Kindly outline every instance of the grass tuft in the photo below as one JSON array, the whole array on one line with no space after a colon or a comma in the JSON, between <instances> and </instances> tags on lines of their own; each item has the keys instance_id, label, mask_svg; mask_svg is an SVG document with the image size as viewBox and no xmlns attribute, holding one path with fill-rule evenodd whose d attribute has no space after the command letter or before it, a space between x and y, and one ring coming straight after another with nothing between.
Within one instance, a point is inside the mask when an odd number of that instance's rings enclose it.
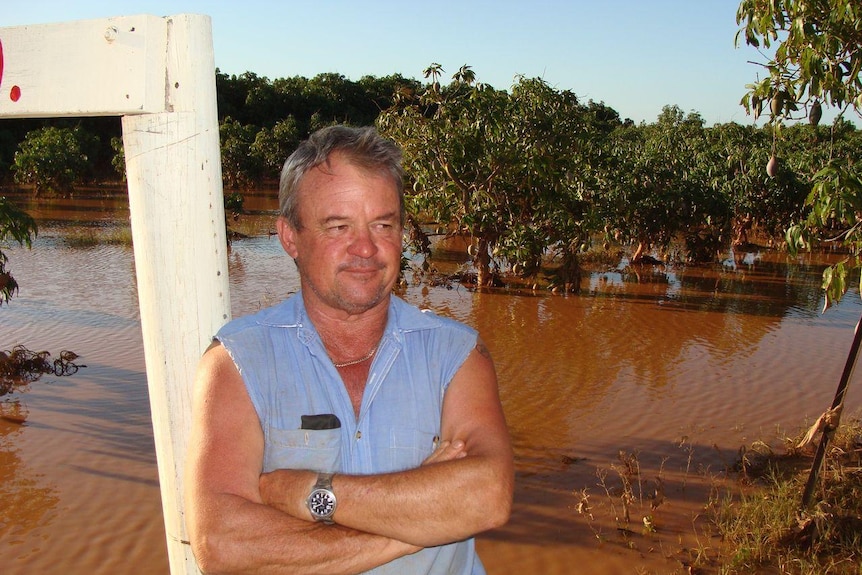
<instances>
[{"instance_id":1,"label":"grass tuft","mask_svg":"<svg viewBox=\"0 0 862 575\"><path fill-rule=\"evenodd\" d=\"M795 448L799 438L788 440L788 448L784 454L777 454L768 449L748 450L741 459L740 473L755 488L737 499L728 497L717 507L715 521L725 543L721 573L726 575L765 572L776 569L781 573L800 575L830 574L837 575L859 575L862 571L862 446L862 423L857 419L839 426L831 442L819 480L816 502L808 509L801 509L802 493L810 471L811 457Z\"/></svg>"},{"instance_id":2,"label":"grass tuft","mask_svg":"<svg viewBox=\"0 0 862 575\"><path fill-rule=\"evenodd\" d=\"M709 575L773 574L800 575L862 575L862 420L846 417L831 439L813 504L807 509L802 509L802 495L812 464L812 454L798 447L806 429L795 438L784 437L784 450L774 449L762 440L740 449L735 463L726 462L724 472L718 476L702 471L692 473L692 451L688 451L682 478L675 481L684 491L689 478L710 486L687 534L667 529L664 523L674 511L665 507L674 497L666 497L665 460L653 481L644 481L640 453L620 451L615 464L596 470L600 492L594 495L587 487L572 491L576 503L572 507L586 522L601 546L615 542L643 557L658 548L671 565L670 573ZM639 567L639 573L655 573Z\"/></svg>"}]
</instances>

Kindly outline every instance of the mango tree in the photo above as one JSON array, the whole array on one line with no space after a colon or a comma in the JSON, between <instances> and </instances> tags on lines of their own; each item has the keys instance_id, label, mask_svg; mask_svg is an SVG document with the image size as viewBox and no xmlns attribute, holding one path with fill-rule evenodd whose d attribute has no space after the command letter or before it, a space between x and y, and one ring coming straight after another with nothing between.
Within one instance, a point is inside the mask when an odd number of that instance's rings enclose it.
<instances>
[{"instance_id":1,"label":"mango tree","mask_svg":"<svg viewBox=\"0 0 862 575\"><path fill-rule=\"evenodd\" d=\"M547 251L565 241L564 250L568 253L587 233L579 228L584 219L585 205L577 200L579 173L573 166L584 130L580 127L582 111L573 93L555 91L540 80L519 79L509 93L475 81L475 73L464 65L446 86L439 84L443 69L435 63L424 72L431 82L416 94L409 90L399 95L394 106L380 115L377 122L381 132L397 141L404 151L405 169L412 186L407 198L410 213L436 222L470 238L474 243L471 249L479 287L492 284L492 264L504 260L516 274L527 277L537 274ZM428 245L414 219L412 229L416 243Z\"/></svg>"},{"instance_id":2,"label":"mango tree","mask_svg":"<svg viewBox=\"0 0 862 575\"><path fill-rule=\"evenodd\" d=\"M72 192L75 186L83 182L93 166L91 156L96 144L96 137L78 126L73 128L49 126L28 132L15 154L12 169L15 181L20 184L32 185L36 196L45 190L65 194Z\"/></svg>"},{"instance_id":3,"label":"mango tree","mask_svg":"<svg viewBox=\"0 0 862 575\"><path fill-rule=\"evenodd\" d=\"M260 181L264 167L263 160L253 150L253 145L260 129L256 125L243 124L230 117L226 117L219 127L223 183L226 188L235 189L249 189Z\"/></svg>"},{"instance_id":4,"label":"mango tree","mask_svg":"<svg viewBox=\"0 0 862 575\"><path fill-rule=\"evenodd\" d=\"M807 117L812 124L820 123L824 105L836 108L842 114L853 109L858 116L862 110L862 11L857 0L743 0L738 7L737 22L742 25L736 40L742 37L747 44L772 51L763 65L764 77L749 85L741 103L756 117L768 109L771 123L781 123L788 118ZM862 250L862 174L858 165L852 158L831 157L812 178L812 189L806 200L808 215L805 221L788 229L786 237L790 250L808 247L826 231L850 249L850 257L825 271L826 307L841 298L846 289L848 272L859 267L859 255Z\"/></svg>"},{"instance_id":5,"label":"mango tree","mask_svg":"<svg viewBox=\"0 0 862 575\"><path fill-rule=\"evenodd\" d=\"M573 92L554 90L542 80L521 78L512 88L509 101L512 126L511 135L515 140L514 162L502 184L508 188L508 228L493 247L512 267L517 274L528 278L537 275L546 257L553 260L551 285L569 291L576 287L579 274L579 254L589 248L592 234L599 227L593 207L596 188L593 179L592 165L597 161L602 128L598 125L602 110L582 106Z\"/></svg>"},{"instance_id":6,"label":"mango tree","mask_svg":"<svg viewBox=\"0 0 862 575\"><path fill-rule=\"evenodd\" d=\"M295 118L290 115L276 123L272 128L263 128L256 134L253 142L250 147L250 151L262 164L267 177L277 178L286 159L298 146L301 138L299 129Z\"/></svg>"},{"instance_id":7,"label":"mango tree","mask_svg":"<svg viewBox=\"0 0 862 575\"><path fill-rule=\"evenodd\" d=\"M723 216L720 209L716 211L714 224L721 229L721 233L730 235L730 246L736 251L743 250L750 244L752 231L757 229L770 238L780 234L799 215L801 204L806 192L805 182L799 179L796 172L787 168L788 163L783 163L769 176L764 168L773 152L772 129L728 123L715 126L707 130L708 147L711 166L707 179L709 188L724 205Z\"/></svg>"},{"instance_id":8,"label":"mango tree","mask_svg":"<svg viewBox=\"0 0 862 575\"><path fill-rule=\"evenodd\" d=\"M686 115L676 106L665 106L656 123L637 126L622 126L613 132L608 142L608 160L601 166L600 184L602 191L600 197L603 216L618 241L635 246L629 260L635 264L647 260L652 249L664 250L678 234L696 226L709 215L704 213L706 186L701 172L695 169L704 147L704 131L702 118L694 112Z\"/></svg>"}]
</instances>

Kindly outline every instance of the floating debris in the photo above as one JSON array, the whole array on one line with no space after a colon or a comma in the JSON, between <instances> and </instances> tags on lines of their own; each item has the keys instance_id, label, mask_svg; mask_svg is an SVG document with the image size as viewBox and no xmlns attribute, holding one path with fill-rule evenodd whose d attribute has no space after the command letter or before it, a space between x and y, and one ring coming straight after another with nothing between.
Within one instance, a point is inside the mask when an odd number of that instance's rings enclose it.
<instances>
[{"instance_id":1,"label":"floating debris","mask_svg":"<svg viewBox=\"0 0 862 575\"><path fill-rule=\"evenodd\" d=\"M19 344L11 350L0 351L0 396L10 393L17 388L37 380L47 373L57 376L67 376L75 373L85 365L74 363L79 356L73 351L62 351L58 358L52 360L50 353L46 351L34 352Z\"/></svg>"}]
</instances>

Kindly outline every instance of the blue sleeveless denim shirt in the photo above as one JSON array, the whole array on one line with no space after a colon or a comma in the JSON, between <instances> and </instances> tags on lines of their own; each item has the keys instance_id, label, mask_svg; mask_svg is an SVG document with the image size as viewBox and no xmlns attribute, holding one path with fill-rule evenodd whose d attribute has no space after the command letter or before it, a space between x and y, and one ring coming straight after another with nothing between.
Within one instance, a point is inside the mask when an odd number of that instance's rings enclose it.
<instances>
[{"instance_id":1,"label":"blue sleeveless denim shirt","mask_svg":"<svg viewBox=\"0 0 862 575\"><path fill-rule=\"evenodd\" d=\"M238 368L260 421L265 440L263 473L280 468L303 469L359 475L386 473L418 467L439 441L443 398L448 384L476 344L477 333L464 324L417 309L393 295L390 300L387 326L373 359L357 419L345 387L306 312L300 292L272 307L227 323L216 335ZM452 574L477 575L485 573L471 540L425 549L372 570L374 575ZM327 429L303 429L303 416L316 416L334 413L341 426Z\"/></svg>"}]
</instances>

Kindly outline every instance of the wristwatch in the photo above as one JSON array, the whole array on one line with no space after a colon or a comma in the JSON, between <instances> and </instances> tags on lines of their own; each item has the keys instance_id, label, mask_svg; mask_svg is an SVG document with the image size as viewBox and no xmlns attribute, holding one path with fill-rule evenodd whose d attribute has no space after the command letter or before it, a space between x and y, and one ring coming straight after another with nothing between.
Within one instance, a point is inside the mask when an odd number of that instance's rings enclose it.
<instances>
[{"instance_id":1,"label":"wristwatch","mask_svg":"<svg viewBox=\"0 0 862 575\"><path fill-rule=\"evenodd\" d=\"M332 488L332 479L334 474L330 473L319 473L316 483L309 494L306 500L307 506L312 516L316 520L328 524L334 524L332 517L336 509L337 504L337 500Z\"/></svg>"}]
</instances>

